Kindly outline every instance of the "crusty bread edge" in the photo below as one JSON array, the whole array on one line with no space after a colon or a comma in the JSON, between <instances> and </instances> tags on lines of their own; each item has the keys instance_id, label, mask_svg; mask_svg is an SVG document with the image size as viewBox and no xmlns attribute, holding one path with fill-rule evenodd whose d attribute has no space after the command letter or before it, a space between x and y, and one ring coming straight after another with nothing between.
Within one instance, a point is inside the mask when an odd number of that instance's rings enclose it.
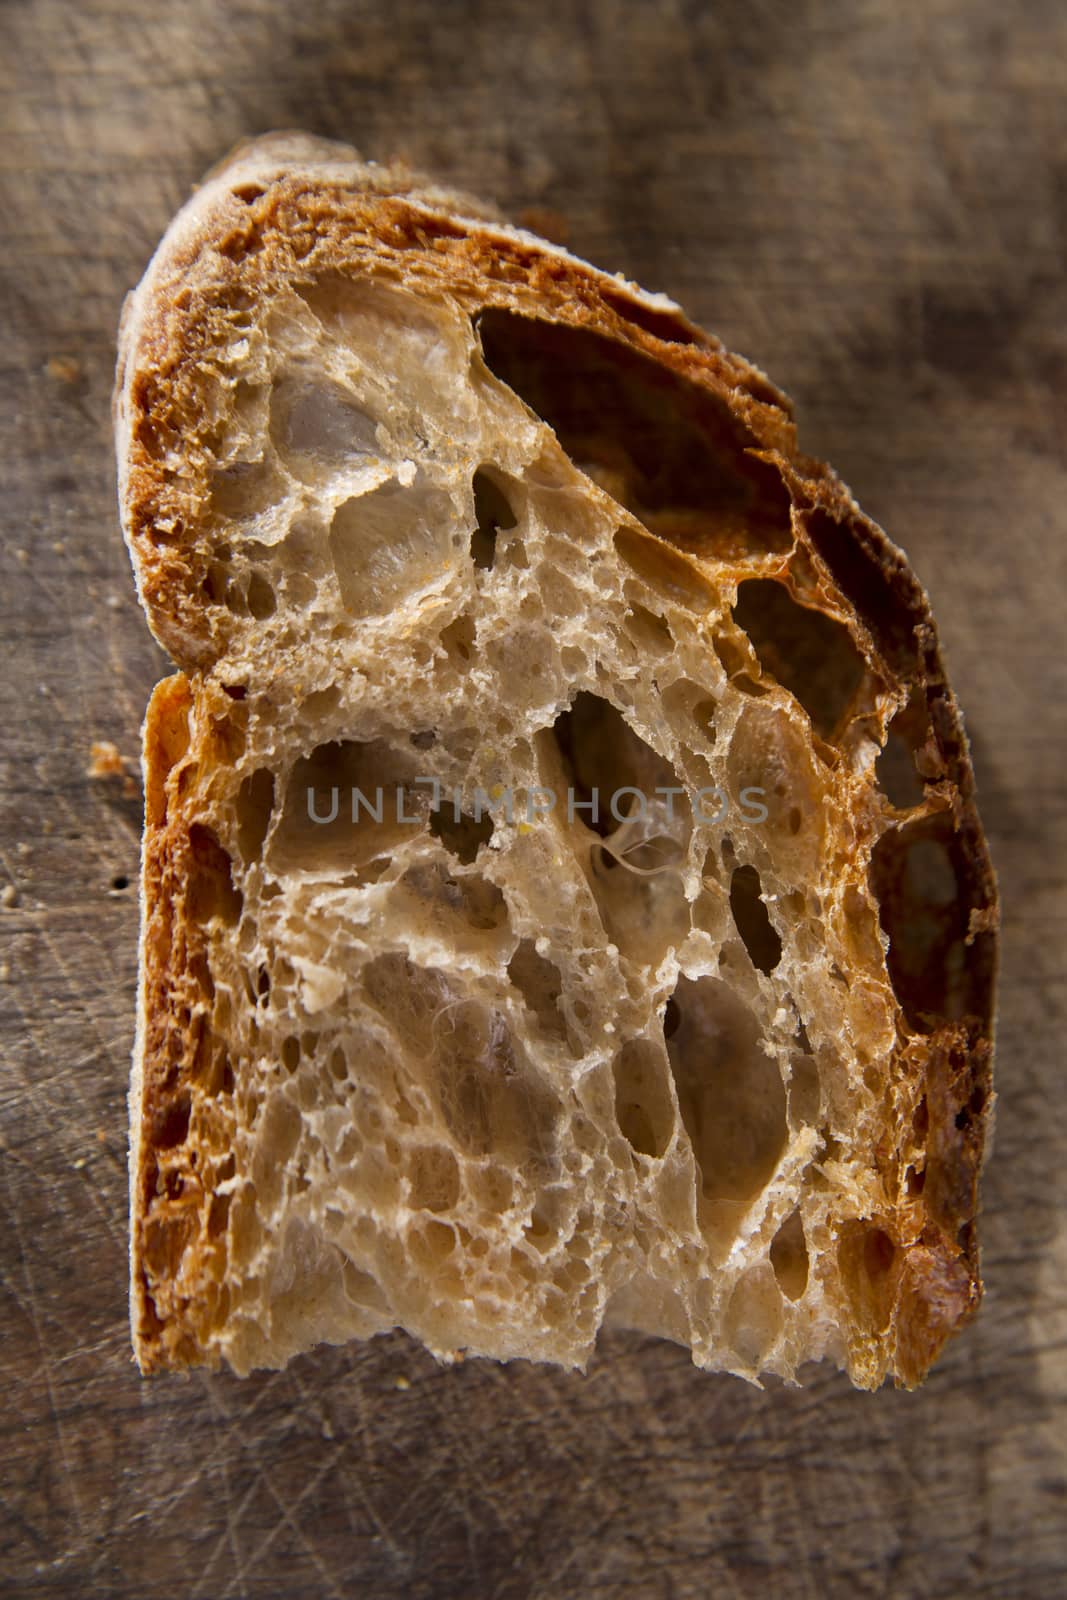
<instances>
[{"instance_id":1,"label":"crusty bread edge","mask_svg":"<svg viewBox=\"0 0 1067 1600\"><path fill-rule=\"evenodd\" d=\"M166 775L155 756L157 727L171 704L187 694L185 675L177 674L158 681L153 690L142 726L142 768L144 811L140 869L140 909L138 983L135 1033L128 1100L129 1122L129 1192L130 1202L129 1257L130 1284L129 1293L131 1340L135 1357L143 1373L149 1370L149 1343L143 1335L149 1313L144 1256L143 1216L137 1200L145 1182L147 1141L145 1128L146 1066L150 996L158 1003L158 988L148 980L154 966L148 946L152 904L149 889L153 859L160 846L160 835L155 826L155 814L159 812Z\"/></svg>"}]
</instances>

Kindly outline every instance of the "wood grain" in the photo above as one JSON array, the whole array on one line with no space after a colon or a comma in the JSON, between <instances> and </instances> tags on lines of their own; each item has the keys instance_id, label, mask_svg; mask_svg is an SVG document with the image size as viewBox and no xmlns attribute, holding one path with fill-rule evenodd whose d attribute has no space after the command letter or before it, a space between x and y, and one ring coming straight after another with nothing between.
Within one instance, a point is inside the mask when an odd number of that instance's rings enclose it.
<instances>
[{"instance_id":1,"label":"wood grain","mask_svg":"<svg viewBox=\"0 0 1067 1600\"><path fill-rule=\"evenodd\" d=\"M0 402L2 631L0 1226L0 1587L25 1595L490 1597L917 1596L1055 1596L1067 1587L1067 1246L1062 1092L1067 904L1064 413L1067 397L1067 11L1053 0L823 0L561 4L246 0L150 8L119 0L5 0L0 58ZM867 509L905 546L930 590L974 743L980 794L1006 903L995 1148L984 1185L987 1304L918 1395L859 1395L829 1372L795 1392L700 1376L674 1347L618 1334L605 1339L587 1378L523 1367L439 1370L400 1336L304 1358L282 1375L141 1382L130 1363L125 1322L125 1086L133 1026L139 809L120 781L87 778L91 741L110 739L132 760L149 688L166 664L147 636L117 531L108 411L115 328L122 299L190 185L240 135L298 125L414 162L515 212L534 205L564 214L574 249L674 296L793 393L805 447L834 461Z\"/></svg>"}]
</instances>

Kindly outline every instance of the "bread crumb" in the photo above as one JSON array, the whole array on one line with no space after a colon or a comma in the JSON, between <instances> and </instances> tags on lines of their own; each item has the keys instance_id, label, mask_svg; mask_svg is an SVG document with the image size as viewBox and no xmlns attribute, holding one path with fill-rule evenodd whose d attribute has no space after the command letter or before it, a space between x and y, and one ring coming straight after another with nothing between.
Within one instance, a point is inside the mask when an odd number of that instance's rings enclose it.
<instances>
[{"instance_id":1,"label":"bread crumb","mask_svg":"<svg viewBox=\"0 0 1067 1600\"><path fill-rule=\"evenodd\" d=\"M125 763L116 745L110 741L94 741L90 748L90 764L86 773L90 778L99 779L124 775Z\"/></svg>"},{"instance_id":2,"label":"bread crumb","mask_svg":"<svg viewBox=\"0 0 1067 1600\"><path fill-rule=\"evenodd\" d=\"M0 982L5 982L9 981L11 974L10 965L5 962L0 964Z\"/></svg>"},{"instance_id":3,"label":"bread crumb","mask_svg":"<svg viewBox=\"0 0 1067 1600\"><path fill-rule=\"evenodd\" d=\"M29 560L29 552L25 549L20 547L15 550L16 558L20 564L27 564Z\"/></svg>"},{"instance_id":4,"label":"bread crumb","mask_svg":"<svg viewBox=\"0 0 1067 1600\"><path fill-rule=\"evenodd\" d=\"M13 909L18 903L18 892L16 887L12 884L7 884L0 895L0 903L6 909Z\"/></svg>"},{"instance_id":5,"label":"bread crumb","mask_svg":"<svg viewBox=\"0 0 1067 1600\"><path fill-rule=\"evenodd\" d=\"M85 775L94 780L122 779L122 795L127 798L135 798L139 793L139 785L133 762L121 754L113 741L93 741L90 748L90 762Z\"/></svg>"},{"instance_id":6,"label":"bread crumb","mask_svg":"<svg viewBox=\"0 0 1067 1600\"><path fill-rule=\"evenodd\" d=\"M82 377L82 370L80 362L72 356L56 356L49 358L45 365L45 371L48 376L55 381L70 385L75 383Z\"/></svg>"},{"instance_id":7,"label":"bread crumb","mask_svg":"<svg viewBox=\"0 0 1067 1600\"><path fill-rule=\"evenodd\" d=\"M405 1375L399 1375L394 1378L393 1387L399 1391L409 1391L411 1387L410 1381Z\"/></svg>"}]
</instances>

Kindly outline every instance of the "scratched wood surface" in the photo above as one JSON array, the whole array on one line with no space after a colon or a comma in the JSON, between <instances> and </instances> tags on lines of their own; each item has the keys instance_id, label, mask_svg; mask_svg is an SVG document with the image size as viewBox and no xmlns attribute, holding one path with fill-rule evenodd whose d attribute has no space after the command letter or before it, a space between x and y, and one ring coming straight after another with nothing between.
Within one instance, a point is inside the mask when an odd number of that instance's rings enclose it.
<instances>
[{"instance_id":1,"label":"scratched wood surface","mask_svg":"<svg viewBox=\"0 0 1067 1600\"><path fill-rule=\"evenodd\" d=\"M1063 1095L1067 682L1064 652L1067 353L1067 11L1058 0L746 0L746 4L396 0L297 6L278 0L150 6L123 0L5 0L0 9L0 386L2 683L0 805L0 1209L0 1590L27 1595L487 1597L919 1596L1057 1596L1067 1592L1067 1253ZM606 1337L587 1377L476 1364L444 1373L400 1336L303 1358L282 1375L141 1382L130 1363L125 1322L125 1084L133 1030L139 801L120 780L87 778L91 742L109 739L132 761L146 695L166 663L145 632L116 525L109 417L114 334L122 297L197 175L241 135L297 125L413 162L505 204L563 213L577 251L673 295L793 392L807 449L830 457L866 506L907 548L931 592L968 723L1005 905L997 1147L984 1184L986 1307L918 1395L861 1395L827 1372L801 1391L764 1391L696 1373L681 1350L632 1336Z\"/></svg>"}]
</instances>

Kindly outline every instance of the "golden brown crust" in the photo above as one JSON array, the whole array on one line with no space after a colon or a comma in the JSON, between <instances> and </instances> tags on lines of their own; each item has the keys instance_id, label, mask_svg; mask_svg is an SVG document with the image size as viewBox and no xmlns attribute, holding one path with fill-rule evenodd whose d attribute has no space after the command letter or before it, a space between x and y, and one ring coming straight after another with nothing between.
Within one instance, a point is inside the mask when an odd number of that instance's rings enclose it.
<instances>
[{"instance_id":1,"label":"golden brown crust","mask_svg":"<svg viewBox=\"0 0 1067 1600\"><path fill-rule=\"evenodd\" d=\"M205 1360L206 1331L218 1315L222 1265L221 1227L225 1212L218 1185L225 1180L233 1125L225 1101L229 1069L221 1043L212 1036L209 1005L214 992L207 927L217 912L226 926L236 921L240 898L232 883L228 858L199 819L206 776L219 756L219 735L206 734L190 682L181 673L156 685L144 726L145 828L142 870L142 1023L137 1053L139 1073L131 1182L131 1299L135 1349L143 1371L189 1365ZM200 1110L197 1145L189 1142L190 1113L195 1098Z\"/></svg>"},{"instance_id":2,"label":"golden brown crust","mask_svg":"<svg viewBox=\"0 0 1067 1600\"><path fill-rule=\"evenodd\" d=\"M210 765L200 701L196 751L187 750L189 712L212 665L224 660L239 623L204 601L207 556L192 534L208 491L201 422L217 408L208 356L221 327L280 284L371 272L449 295L472 314L494 308L594 331L660 364L726 406L745 447L780 473L793 505L806 585L804 604L844 618L863 633L883 678L906 704L901 724L927 786L922 814L902 815L879 843L875 867L884 929L892 935L909 917L906 850L926 832L951 858L959 893L943 928L944 970L935 984L907 964L892 972L903 1010L892 1092L893 1111L877 1158L888 1209L842 1230L838 1255L856 1329L848 1351L855 1381L878 1381L887 1360L899 1383L919 1383L947 1337L974 1312L981 1292L976 1231L977 1181L993 1105L990 1076L997 913L995 882L975 805L973 776L960 713L946 677L927 597L903 555L859 509L832 470L797 453L789 402L760 372L688 322L681 312L519 231L505 228L395 169L369 169L332 149L292 141L242 152L215 174L190 214L165 242L126 317L117 390L124 523L152 629L187 672L157 688L145 728L146 786L143 1070L133 1202L134 1339L144 1368L204 1360L205 1330L218 1315L210 1182L182 1156L190 1096L206 1075L226 1070L207 1036L202 994L212 982L200 897L233 895L226 858L198 828L195 792ZM227 1133L220 1119L216 1154L222 1171Z\"/></svg>"}]
</instances>

